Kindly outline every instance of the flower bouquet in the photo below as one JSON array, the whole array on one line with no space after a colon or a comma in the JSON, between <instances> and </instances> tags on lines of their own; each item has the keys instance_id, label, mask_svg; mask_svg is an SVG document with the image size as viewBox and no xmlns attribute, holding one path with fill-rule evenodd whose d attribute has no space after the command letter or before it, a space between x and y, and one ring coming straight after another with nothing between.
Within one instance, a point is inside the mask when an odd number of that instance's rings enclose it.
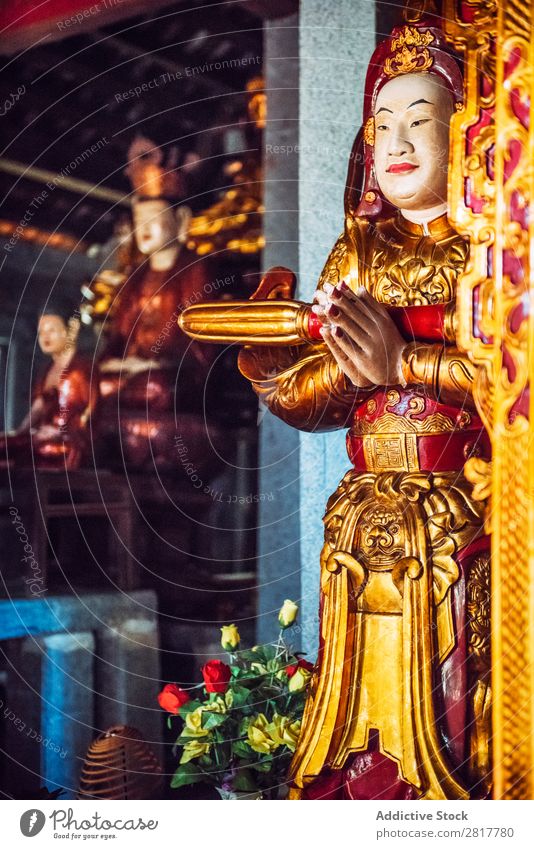
<instances>
[{"instance_id":1,"label":"flower bouquet","mask_svg":"<svg viewBox=\"0 0 534 849\"><path fill-rule=\"evenodd\" d=\"M284 630L295 622L298 609L296 603L286 600L279 613L280 633L276 643L253 647L249 650L239 650L240 636L235 624L222 627L221 645L229 654L229 664L217 659L209 660L202 669L203 683L187 691L174 684L166 684L158 698L160 706L169 713L168 724L170 728L176 716L180 724L180 732L173 751L179 755L179 764L171 783L173 788L200 783L214 785L223 799L253 798L284 799L289 766L299 735L307 688L313 669L313 665L289 648L284 639Z\"/></svg>"}]
</instances>

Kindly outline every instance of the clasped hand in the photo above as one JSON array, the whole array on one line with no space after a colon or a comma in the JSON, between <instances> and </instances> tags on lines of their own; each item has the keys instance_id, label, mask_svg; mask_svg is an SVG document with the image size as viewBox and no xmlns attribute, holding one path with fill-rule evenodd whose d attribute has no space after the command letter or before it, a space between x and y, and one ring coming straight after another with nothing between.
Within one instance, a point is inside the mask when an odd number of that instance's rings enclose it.
<instances>
[{"instance_id":1,"label":"clasped hand","mask_svg":"<svg viewBox=\"0 0 534 849\"><path fill-rule=\"evenodd\" d=\"M405 385L402 372L402 354L406 343L384 306L378 302L363 288L354 293L345 282L336 285L324 284L324 290L315 291L313 310L323 322L322 337L341 369L356 387Z\"/></svg>"}]
</instances>

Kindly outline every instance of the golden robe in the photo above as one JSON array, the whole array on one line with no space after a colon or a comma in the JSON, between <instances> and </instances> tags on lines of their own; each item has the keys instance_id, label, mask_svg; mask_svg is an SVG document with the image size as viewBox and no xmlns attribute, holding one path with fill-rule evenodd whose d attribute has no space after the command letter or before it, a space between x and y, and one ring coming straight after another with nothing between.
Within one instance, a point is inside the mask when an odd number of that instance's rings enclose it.
<instances>
[{"instance_id":1,"label":"golden robe","mask_svg":"<svg viewBox=\"0 0 534 849\"><path fill-rule=\"evenodd\" d=\"M325 518L325 541L321 556L321 647L290 775L295 799L322 776L346 769L356 754L368 751L371 732L378 735L379 752L397 765L399 781L407 783L415 797L430 799L460 799L484 795L488 788L489 756L489 601L487 539L483 535L482 511L461 471L467 458L490 452L488 442L472 401L473 368L467 357L456 349L451 309L447 309L442 338L422 343L416 329L403 354L404 386L357 389L348 381L324 343L287 348L244 348L239 366L269 410L289 424L309 432L348 427L347 446L353 465L327 503ZM348 216L344 233L331 251L318 285L336 284L348 275L354 291L362 286L385 305L415 309L440 304L454 305L456 282L467 259L467 243L450 226L445 215L422 227L399 215L379 223Z\"/></svg>"}]
</instances>

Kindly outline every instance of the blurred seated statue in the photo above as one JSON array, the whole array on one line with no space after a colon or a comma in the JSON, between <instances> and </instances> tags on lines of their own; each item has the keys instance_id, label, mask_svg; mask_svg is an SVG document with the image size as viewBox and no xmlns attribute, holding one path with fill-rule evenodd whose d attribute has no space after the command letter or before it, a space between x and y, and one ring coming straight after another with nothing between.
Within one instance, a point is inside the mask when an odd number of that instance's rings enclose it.
<instances>
[{"instance_id":1,"label":"blurred seated statue","mask_svg":"<svg viewBox=\"0 0 534 849\"><path fill-rule=\"evenodd\" d=\"M120 463L136 470L175 468L177 461L174 442L177 432L189 443L198 446L205 440L206 430L204 419L204 386L214 358L213 352L191 340L177 327L178 316L185 307L213 297L206 261L197 257L184 246L192 210L177 201L185 195L184 177L171 156L164 166L162 152L149 140L140 136L130 146L127 173L135 192L132 203L135 246L142 259L130 274L130 268L120 281L103 324L104 350L100 365L103 405L102 428L109 441L120 437L119 454L113 452Z\"/></svg>"},{"instance_id":2,"label":"blurred seated statue","mask_svg":"<svg viewBox=\"0 0 534 849\"><path fill-rule=\"evenodd\" d=\"M79 319L68 312L63 305L48 305L38 320L38 340L41 351L52 359L33 387L31 408L15 432L2 434L0 461L3 465L23 466L49 469L76 469L90 458L90 420L97 406L98 394L98 372L91 358L77 352L77 341L80 325Z\"/></svg>"}]
</instances>

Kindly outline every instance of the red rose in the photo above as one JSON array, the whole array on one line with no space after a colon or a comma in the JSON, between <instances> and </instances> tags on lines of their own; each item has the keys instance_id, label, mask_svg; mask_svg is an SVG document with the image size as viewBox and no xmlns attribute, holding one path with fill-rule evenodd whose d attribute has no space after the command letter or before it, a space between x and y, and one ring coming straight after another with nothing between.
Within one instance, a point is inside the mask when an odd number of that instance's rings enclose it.
<instances>
[{"instance_id":1,"label":"red rose","mask_svg":"<svg viewBox=\"0 0 534 849\"><path fill-rule=\"evenodd\" d=\"M314 671L314 664L300 657L297 664L293 664L286 667L286 673L290 679L296 672L298 668L302 668L310 672Z\"/></svg>"},{"instance_id":2,"label":"red rose","mask_svg":"<svg viewBox=\"0 0 534 849\"><path fill-rule=\"evenodd\" d=\"M167 684L159 694L158 697L158 702L161 708L172 714L178 714L181 707L191 700L188 693L175 684Z\"/></svg>"},{"instance_id":3,"label":"red rose","mask_svg":"<svg viewBox=\"0 0 534 849\"><path fill-rule=\"evenodd\" d=\"M231 676L231 671L230 667L218 659L214 659L207 662L202 669L202 673L204 680L206 691L209 693L222 693L226 692Z\"/></svg>"}]
</instances>

